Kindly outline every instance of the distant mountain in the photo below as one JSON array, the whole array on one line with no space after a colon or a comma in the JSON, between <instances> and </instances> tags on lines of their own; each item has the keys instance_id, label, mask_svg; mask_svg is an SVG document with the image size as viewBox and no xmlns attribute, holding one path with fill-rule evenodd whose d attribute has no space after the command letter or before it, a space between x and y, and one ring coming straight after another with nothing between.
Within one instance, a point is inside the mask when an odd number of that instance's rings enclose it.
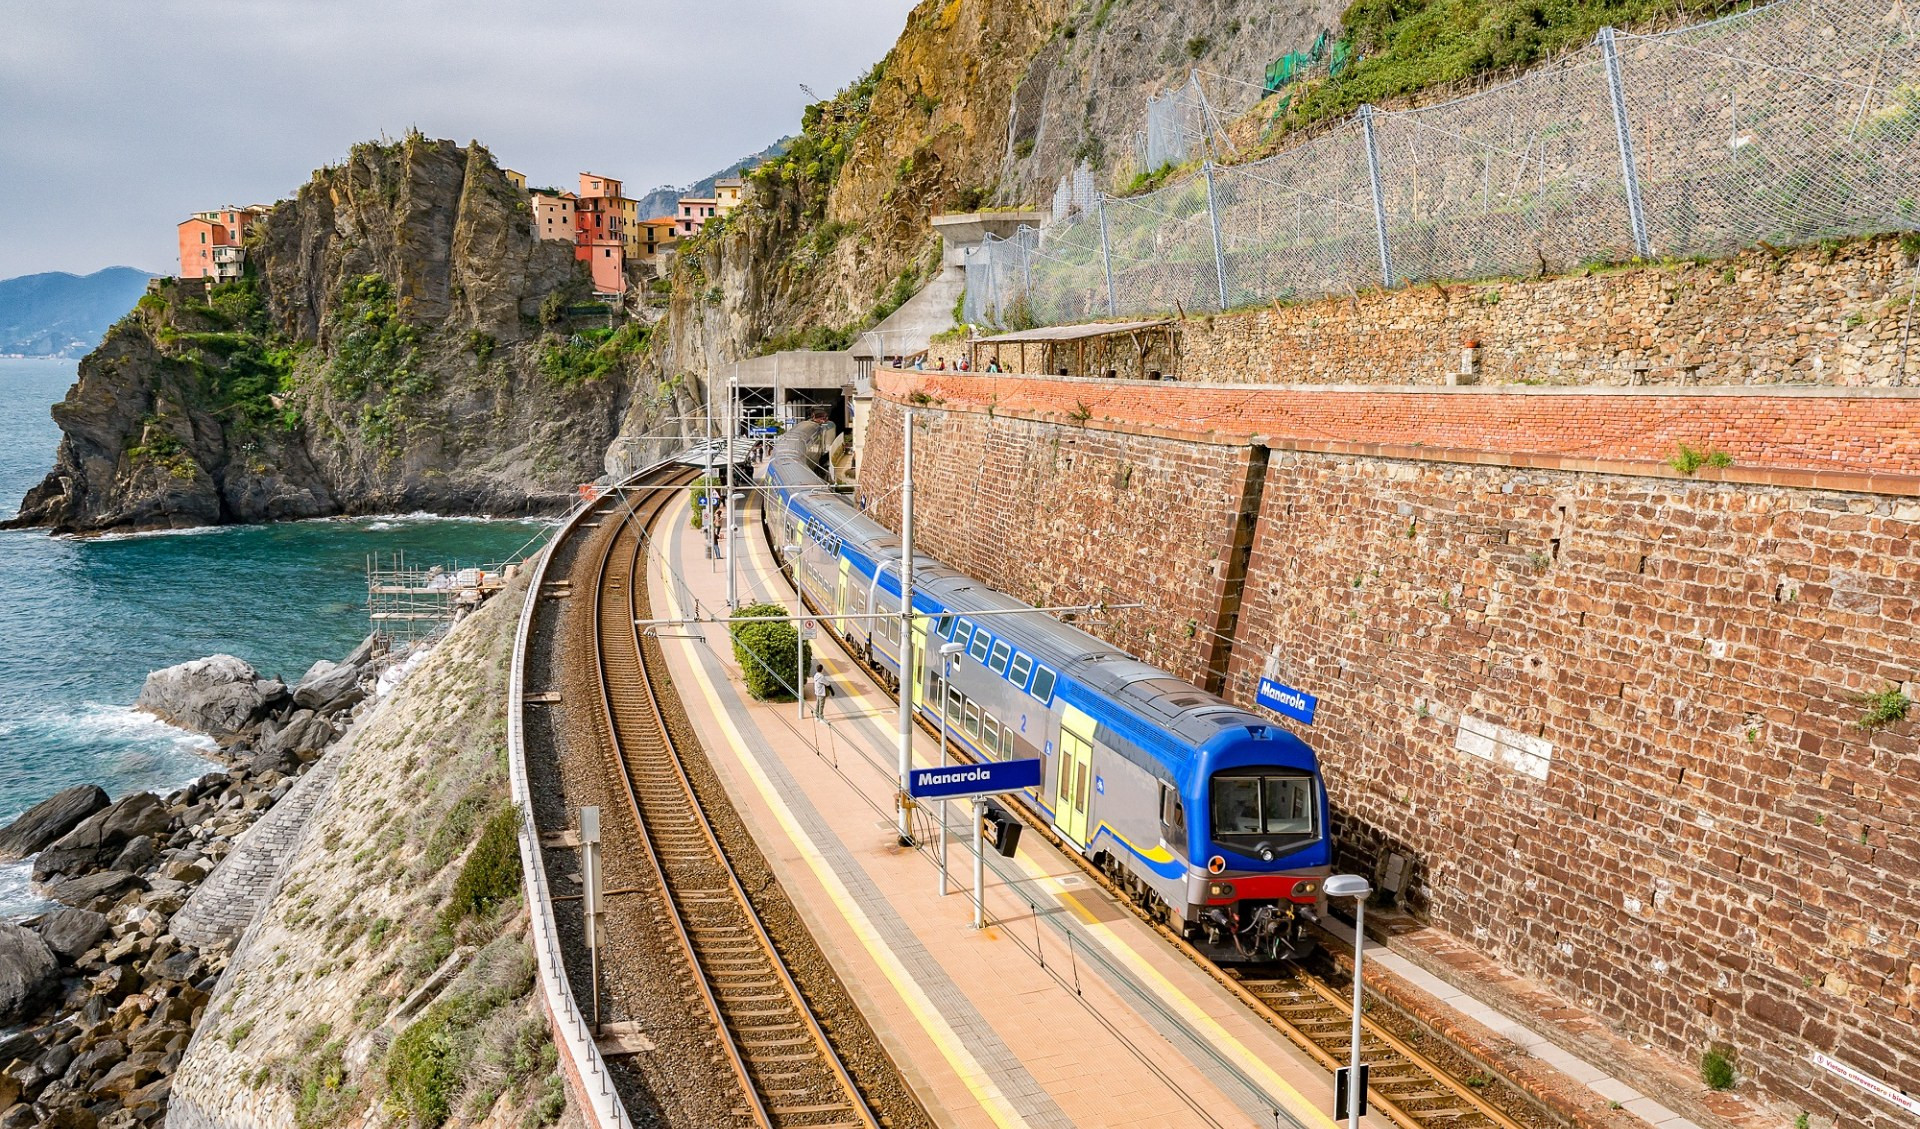
<instances>
[{"instance_id":1,"label":"distant mountain","mask_svg":"<svg viewBox=\"0 0 1920 1129\"><path fill-rule=\"evenodd\" d=\"M716 181L725 177L736 176L757 166L767 160L785 153L794 138L784 138L756 154L741 159L685 187L664 186L653 189L639 199L640 215L643 219L674 215L677 208L677 200L682 196L700 197L711 196Z\"/></svg>"},{"instance_id":2,"label":"distant mountain","mask_svg":"<svg viewBox=\"0 0 1920 1129\"><path fill-rule=\"evenodd\" d=\"M0 280L0 355L15 354L56 357L78 357L92 350L100 341L108 327L132 309L152 276L143 271L124 266L108 268L83 276L58 271Z\"/></svg>"}]
</instances>

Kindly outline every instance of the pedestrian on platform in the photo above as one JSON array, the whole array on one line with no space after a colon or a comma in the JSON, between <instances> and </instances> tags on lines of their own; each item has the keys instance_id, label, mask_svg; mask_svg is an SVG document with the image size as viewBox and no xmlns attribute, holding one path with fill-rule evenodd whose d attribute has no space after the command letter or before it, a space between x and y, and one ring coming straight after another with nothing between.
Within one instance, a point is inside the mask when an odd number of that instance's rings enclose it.
<instances>
[{"instance_id":1,"label":"pedestrian on platform","mask_svg":"<svg viewBox=\"0 0 1920 1129\"><path fill-rule=\"evenodd\" d=\"M833 692L832 683L821 664L817 664L811 680L814 703L813 717L817 720L823 719L825 703Z\"/></svg>"}]
</instances>

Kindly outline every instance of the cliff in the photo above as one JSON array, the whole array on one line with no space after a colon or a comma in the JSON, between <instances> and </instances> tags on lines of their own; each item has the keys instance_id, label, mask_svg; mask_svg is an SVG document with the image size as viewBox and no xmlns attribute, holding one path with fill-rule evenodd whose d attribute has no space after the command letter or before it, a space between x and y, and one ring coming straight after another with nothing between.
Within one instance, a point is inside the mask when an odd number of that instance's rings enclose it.
<instances>
[{"instance_id":1,"label":"cliff","mask_svg":"<svg viewBox=\"0 0 1920 1129\"><path fill-rule=\"evenodd\" d=\"M648 333L639 323L612 330L569 246L533 240L526 195L507 182L487 150L413 135L391 144L362 144L340 165L324 168L248 233L248 277L210 287L201 280L159 282L82 363L76 386L52 411L64 434L53 470L27 497L14 524L70 532L158 528L384 511L511 512L561 504L576 482L591 480L627 403Z\"/></svg>"}]
</instances>

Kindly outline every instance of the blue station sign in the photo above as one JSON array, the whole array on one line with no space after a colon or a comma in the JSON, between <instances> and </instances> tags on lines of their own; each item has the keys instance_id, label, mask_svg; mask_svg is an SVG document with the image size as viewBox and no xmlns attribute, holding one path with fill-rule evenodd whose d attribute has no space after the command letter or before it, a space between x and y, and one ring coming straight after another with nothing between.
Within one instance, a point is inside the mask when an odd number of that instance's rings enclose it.
<instances>
[{"instance_id":1,"label":"blue station sign","mask_svg":"<svg viewBox=\"0 0 1920 1129\"><path fill-rule=\"evenodd\" d=\"M1300 690L1284 685L1271 678L1262 678L1257 693L1257 702L1261 705L1305 724L1312 724L1317 706L1317 697Z\"/></svg>"},{"instance_id":2,"label":"blue station sign","mask_svg":"<svg viewBox=\"0 0 1920 1129\"><path fill-rule=\"evenodd\" d=\"M950 765L912 770L909 776L909 794L917 798L937 798L1005 793L1039 786L1042 778L1039 758L1009 761L989 761L972 764Z\"/></svg>"}]
</instances>

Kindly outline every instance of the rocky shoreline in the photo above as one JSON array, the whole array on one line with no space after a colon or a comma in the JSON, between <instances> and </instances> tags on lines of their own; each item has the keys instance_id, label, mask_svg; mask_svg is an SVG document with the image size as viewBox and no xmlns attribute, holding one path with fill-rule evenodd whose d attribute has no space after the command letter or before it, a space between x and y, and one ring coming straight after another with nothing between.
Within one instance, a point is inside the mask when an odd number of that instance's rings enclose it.
<instances>
[{"instance_id":1,"label":"rocky shoreline","mask_svg":"<svg viewBox=\"0 0 1920 1129\"><path fill-rule=\"evenodd\" d=\"M63 1129L125 1129L163 1124L172 1080L224 969L233 936L209 927L189 928L196 892L232 853L244 834L294 787L378 692L384 674L406 662L407 651L377 654L372 636L342 662L318 662L295 685L259 676L246 662L220 654L149 674L136 707L216 739L227 766L165 796L135 792L111 801L97 785L72 787L32 807L0 831L0 862L32 856L34 884L63 907L0 926L0 1048L0 1129L47 1126Z\"/></svg>"}]
</instances>

